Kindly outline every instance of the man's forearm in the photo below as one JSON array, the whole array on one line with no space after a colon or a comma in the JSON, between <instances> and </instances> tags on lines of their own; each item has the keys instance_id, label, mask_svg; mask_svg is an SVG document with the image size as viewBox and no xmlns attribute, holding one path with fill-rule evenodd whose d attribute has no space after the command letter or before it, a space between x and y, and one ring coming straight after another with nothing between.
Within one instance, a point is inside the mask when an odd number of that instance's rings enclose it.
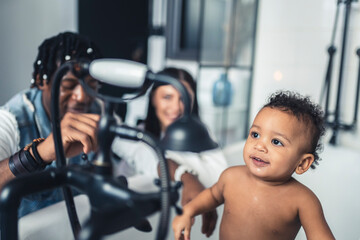
<instances>
[{"instance_id":1,"label":"man's forearm","mask_svg":"<svg viewBox=\"0 0 360 240\"><path fill-rule=\"evenodd\" d=\"M1 161L0 162L0 191L7 182L15 177L10 170L8 164L9 159L5 159Z\"/></svg>"}]
</instances>

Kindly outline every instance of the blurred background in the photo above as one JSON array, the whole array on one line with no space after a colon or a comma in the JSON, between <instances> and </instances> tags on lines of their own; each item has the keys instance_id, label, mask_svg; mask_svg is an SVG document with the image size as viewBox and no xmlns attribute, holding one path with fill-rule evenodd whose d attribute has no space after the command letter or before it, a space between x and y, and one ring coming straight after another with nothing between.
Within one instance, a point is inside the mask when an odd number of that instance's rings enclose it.
<instances>
[{"instance_id":1,"label":"blurred background","mask_svg":"<svg viewBox=\"0 0 360 240\"><path fill-rule=\"evenodd\" d=\"M266 0L176 0L172 1L160 0L105 1L93 0L1 0L0 5L0 64L1 82L0 106L17 92L28 87L30 82L33 62L36 56L36 49L43 39L66 30L79 32L89 36L99 44L106 57L130 59L148 64L153 71L157 71L168 65L183 67L191 72L197 81L201 116L223 147L246 137L249 123L270 94L281 89L294 90L309 96L315 101L320 103L322 93L326 92L325 80L329 59L328 49L332 43L336 48L333 60L332 74L328 108L331 115L337 112L338 129L347 124L353 125L350 130L338 130L336 144L360 150L360 142L359 129L353 124L359 64L359 58L355 52L360 46L360 2L352 0L348 18L345 46L343 51L345 4L335 0ZM142 118L145 112L146 100L141 99L129 104L125 120L131 124ZM325 138L329 141L332 134L331 126ZM340 66L342 64L342 82L339 88ZM325 106L324 95L321 104Z\"/></svg>"}]
</instances>

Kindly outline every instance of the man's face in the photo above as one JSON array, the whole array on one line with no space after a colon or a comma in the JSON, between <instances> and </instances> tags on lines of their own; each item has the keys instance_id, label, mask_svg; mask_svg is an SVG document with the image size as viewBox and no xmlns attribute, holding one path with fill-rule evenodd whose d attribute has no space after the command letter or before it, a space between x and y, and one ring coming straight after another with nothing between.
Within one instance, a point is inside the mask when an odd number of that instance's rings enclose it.
<instances>
[{"instance_id":1,"label":"man's face","mask_svg":"<svg viewBox=\"0 0 360 240\"><path fill-rule=\"evenodd\" d=\"M66 112L80 113L84 113L88 112L93 101L93 98L88 95L83 88L79 82L78 78L75 77L71 71L68 71L63 77L61 81L59 102L60 114L61 118ZM43 104L49 117L50 117L51 101L51 91L52 81L48 84L44 83L44 86L40 87L43 92ZM98 82L94 78L89 78L84 81L92 88L96 90Z\"/></svg>"}]
</instances>

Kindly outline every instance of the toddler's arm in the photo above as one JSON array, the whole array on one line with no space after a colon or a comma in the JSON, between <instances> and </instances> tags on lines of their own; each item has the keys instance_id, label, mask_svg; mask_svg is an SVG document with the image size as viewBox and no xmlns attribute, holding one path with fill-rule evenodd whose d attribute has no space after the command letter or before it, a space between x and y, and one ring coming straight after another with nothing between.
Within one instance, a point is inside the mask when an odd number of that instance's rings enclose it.
<instances>
[{"instance_id":1,"label":"toddler's arm","mask_svg":"<svg viewBox=\"0 0 360 240\"><path fill-rule=\"evenodd\" d=\"M301 223L303 227L306 234L308 240L314 239L319 240L331 240L335 239L328 225L324 216L321 204L317 197L311 192L300 204L299 214Z\"/></svg>"},{"instance_id":2,"label":"toddler's arm","mask_svg":"<svg viewBox=\"0 0 360 240\"><path fill-rule=\"evenodd\" d=\"M175 240L181 239L182 234L184 234L184 239L186 240L190 239L190 235L191 227L194 221L194 217L198 215L209 211L216 208L218 206L223 203L223 199L221 195L221 191L219 191L219 182L210 188L206 189L200 193L197 197L184 206L183 210L183 214L175 217L172 225L174 232Z\"/></svg>"}]
</instances>

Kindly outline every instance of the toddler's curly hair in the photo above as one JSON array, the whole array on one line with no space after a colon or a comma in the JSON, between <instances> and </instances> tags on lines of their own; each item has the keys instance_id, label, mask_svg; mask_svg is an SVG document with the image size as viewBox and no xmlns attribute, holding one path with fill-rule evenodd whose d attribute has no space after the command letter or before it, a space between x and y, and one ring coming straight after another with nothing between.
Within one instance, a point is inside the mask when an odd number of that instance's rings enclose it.
<instances>
[{"instance_id":1,"label":"toddler's curly hair","mask_svg":"<svg viewBox=\"0 0 360 240\"><path fill-rule=\"evenodd\" d=\"M298 93L290 91L282 91L274 93L270 96L267 103L263 106L263 108L267 107L274 108L287 112L295 116L299 120L310 127L310 132L312 135L310 146L311 148L309 152L314 155L314 161L310 168L314 169L320 159L319 156L319 151L321 151L323 146L320 140L323 135L325 134L325 130L323 112L320 106L312 102L309 97L303 96Z\"/></svg>"}]
</instances>

